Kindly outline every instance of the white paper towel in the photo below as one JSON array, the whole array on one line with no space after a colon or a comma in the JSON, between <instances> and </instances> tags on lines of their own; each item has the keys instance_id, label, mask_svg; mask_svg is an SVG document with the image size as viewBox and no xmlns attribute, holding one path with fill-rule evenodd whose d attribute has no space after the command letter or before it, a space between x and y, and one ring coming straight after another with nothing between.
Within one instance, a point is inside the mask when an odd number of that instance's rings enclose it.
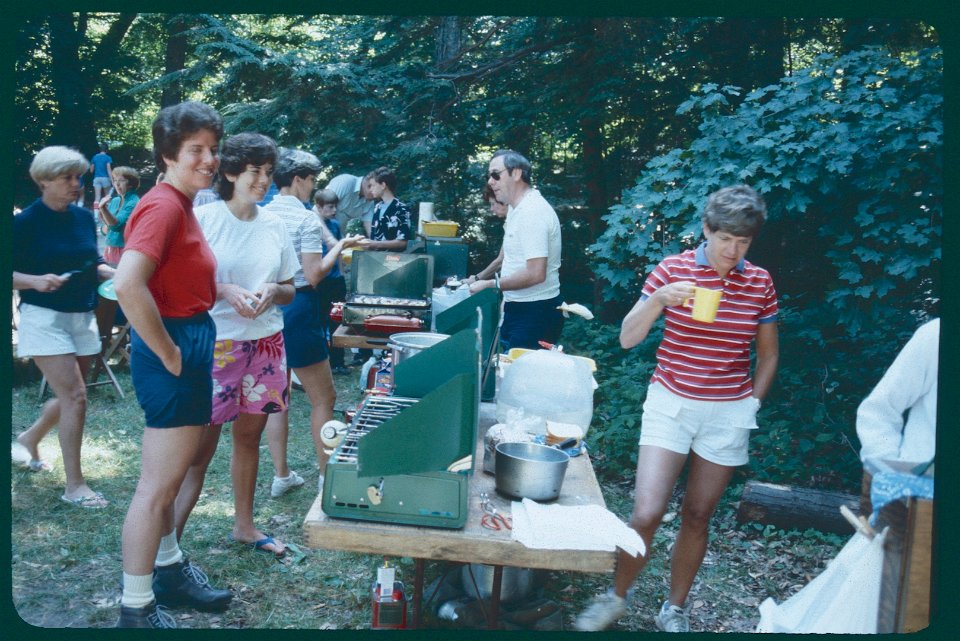
<instances>
[{"instance_id":1,"label":"white paper towel","mask_svg":"<svg viewBox=\"0 0 960 641\"><path fill-rule=\"evenodd\" d=\"M525 498L521 502L512 502L512 538L529 548L612 551L618 547L633 556L644 555L646 551L642 537L606 508L596 505L572 506L556 505L544 505Z\"/></svg>"}]
</instances>

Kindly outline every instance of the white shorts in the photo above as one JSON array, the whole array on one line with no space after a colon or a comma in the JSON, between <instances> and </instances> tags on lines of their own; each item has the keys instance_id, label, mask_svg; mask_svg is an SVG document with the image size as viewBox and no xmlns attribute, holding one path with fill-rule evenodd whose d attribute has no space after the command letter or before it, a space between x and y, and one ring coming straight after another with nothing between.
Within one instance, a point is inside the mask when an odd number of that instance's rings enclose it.
<instances>
[{"instance_id":1,"label":"white shorts","mask_svg":"<svg viewBox=\"0 0 960 641\"><path fill-rule=\"evenodd\" d=\"M22 358L74 354L81 356L97 355L102 349L94 312L60 312L48 308L22 303L20 307L20 321L18 327L18 338L17 355Z\"/></svg>"},{"instance_id":2,"label":"white shorts","mask_svg":"<svg viewBox=\"0 0 960 641\"><path fill-rule=\"evenodd\" d=\"M686 455L691 449L698 455L715 464L732 467L748 463L748 443L750 430L757 428L756 422L757 402L753 397L732 401L708 401L687 399L673 393L657 382L649 386L643 408L640 439L639 444L656 446Z\"/></svg>"}]
</instances>

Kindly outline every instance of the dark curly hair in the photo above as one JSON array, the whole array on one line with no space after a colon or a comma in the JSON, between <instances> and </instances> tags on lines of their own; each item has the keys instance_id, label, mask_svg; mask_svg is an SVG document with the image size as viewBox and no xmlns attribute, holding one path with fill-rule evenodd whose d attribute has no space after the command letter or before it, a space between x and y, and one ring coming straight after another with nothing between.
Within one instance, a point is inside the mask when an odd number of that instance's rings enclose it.
<instances>
[{"instance_id":1,"label":"dark curly hair","mask_svg":"<svg viewBox=\"0 0 960 641\"><path fill-rule=\"evenodd\" d=\"M237 176L244 172L250 165L257 167L268 165L275 166L277 162L278 149L275 143L270 137L257 133L240 133L224 140L220 154L220 164L214 183L214 189L223 200L230 200L234 193L235 184L224 177L228 175Z\"/></svg>"},{"instance_id":2,"label":"dark curly hair","mask_svg":"<svg viewBox=\"0 0 960 641\"><path fill-rule=\"evenodd\" d=\"M216 110L202 102L188 101L164 108L158 113L152 125L153 151L156 164L160 172L165 172L167 168L163 157L176 158L185 139L204 129L211 131L219 142L224 132L222 118Z\"/></svg>"}]
</instances>

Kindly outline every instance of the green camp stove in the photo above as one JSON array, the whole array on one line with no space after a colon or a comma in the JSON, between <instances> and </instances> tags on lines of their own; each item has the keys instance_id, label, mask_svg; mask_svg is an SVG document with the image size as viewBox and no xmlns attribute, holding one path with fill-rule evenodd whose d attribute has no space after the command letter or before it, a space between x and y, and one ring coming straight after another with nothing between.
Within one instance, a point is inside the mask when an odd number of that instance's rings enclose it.
<instances>
[{"instance_id":1,"label":"green camp stove","mask_svg":"<svg viewBox=\"0 0 960 641\"><path fill-rule=\"evenodd\" d=\"M363 400L341 442L333 452L326 467L321 505L324 512L330 517L446 528L463 528L468 514L468 484L474 468L473 455L476 443L479 417L480 338L476 327L461 331L397 364L394 371L394 396L371 395Z\"/></svg>"}]
</instances>

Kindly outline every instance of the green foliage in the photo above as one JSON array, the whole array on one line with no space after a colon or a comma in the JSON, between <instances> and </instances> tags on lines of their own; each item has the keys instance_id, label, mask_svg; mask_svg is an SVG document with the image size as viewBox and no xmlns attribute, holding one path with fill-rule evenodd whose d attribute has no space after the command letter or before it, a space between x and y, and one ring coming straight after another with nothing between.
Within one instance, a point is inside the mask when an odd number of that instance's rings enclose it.
<instances>
[{"instance_id":1,"label":"green foliage","mask_svg":"<svg viewBox=\"0 0 960 641\"><path fill-rule=\"evenodd\" d=\"M881 47L866 47L842 56L822 54L812 66L774 84L747 92L736 87L707 84L679 108L678 114L700 114L699 136L687 147L673 149L651 160L637 182L605 218L607 229L593 247L596 273L609 300L635 300L644 275L663 257L695 244L701 226L698 215L709 193L723 186L746 181L763 194L770 210L768 223L752 249L751 260L771 270L778 289L781 306L781 382L760 415L764 428L753 442L761 450L751 463L754 475L775 480L810 482L809 462L817 459L822 481L852 481L857 465L853 418L856 407L916 326L938 303L943 188L942 55L937 47L895 57Z\"/></svg>"}]
</instances>

